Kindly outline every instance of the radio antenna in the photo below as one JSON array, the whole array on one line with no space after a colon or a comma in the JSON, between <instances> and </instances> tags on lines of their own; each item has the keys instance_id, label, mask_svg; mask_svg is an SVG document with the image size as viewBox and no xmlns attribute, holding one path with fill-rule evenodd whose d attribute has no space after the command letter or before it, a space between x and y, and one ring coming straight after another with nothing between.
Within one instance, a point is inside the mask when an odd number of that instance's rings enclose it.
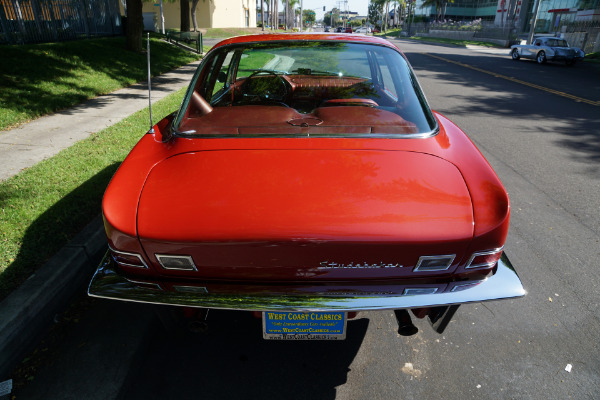
<instances>
[{"instance_id":1,"label":"radio antenna","mask_svg":"<svg viewBox=\"0 0 600 400\"><path fill-rule=\"evenodd\" d=\"M148 80L148 90L149 94L148 98L149 102L149 107L150 127L150 133L154 133L153 124L152 114L151 103L151 79L150 58L150 45L149 32L147 35L147 58Z\"/></svg>"}]
</instances>

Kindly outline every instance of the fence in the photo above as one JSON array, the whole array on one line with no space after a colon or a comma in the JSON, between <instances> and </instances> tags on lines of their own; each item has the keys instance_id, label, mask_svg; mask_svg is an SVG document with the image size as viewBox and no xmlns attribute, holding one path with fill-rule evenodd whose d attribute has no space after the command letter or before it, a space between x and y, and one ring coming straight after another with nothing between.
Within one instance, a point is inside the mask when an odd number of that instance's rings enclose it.
<instances>
[{"instance_id":1,"label":"fence","mask_svg":"<svg viewBox=\"0 0 600 400\"><path fill-rule=\"evenodd\" d=\"M526 37L527 32L522 32L518 35L514 29L498 27L489 22L484 21L479 25L470 24L448 23L444 24L432 23L414 23L410 28L410 35L437 37L464 40L474 40L491 41L500 44L508 45L515 42L518 37ZM562 35L571 45L583 49L586 53L596 52L600 51L600 21L566 21L559 26L555 27L555 31L547 34ZM405 23L403 31L408 31L408 24Z\"/></svg>"},{"instance_id":2,"label":"fence","mask_svg":"<svg viewBox=\"0 0 600 400\"><path fill-rule=\"evenodd\" d=\"M412 24L410 30L412 35L436 37L463 40L475 40L492 41L502 45L507 45L516 37L515 32L508 28L503 28L495 27L492 23L488 23L484 21L476 24L470 23L448 23L444 24L434 23L420 23ZM404 30L408 30L408 24L405 23Z\"/></svg>"},{"instance_id":3,"label":"fence","mask_svg":"<svg viewBox=\"0 0 600 400\"><path fill-rule=\"evenodd\" d=\"M69 40L84 37L117 35L122 33L121 19L118 0L0 0L0 44L17 44Z\"/></svg>"},{"instance_id":4,"label":"fence","mask_svg":"<svg viewBox=\"0 0 600 400\"><path fill-rule=\"evenodd\" d=\"M581 22L572 22L568 24L561 25L558 30L572 46L580 47L585 53L600 52L600 21L583 21Z\"/></svg>"}]
</instances>

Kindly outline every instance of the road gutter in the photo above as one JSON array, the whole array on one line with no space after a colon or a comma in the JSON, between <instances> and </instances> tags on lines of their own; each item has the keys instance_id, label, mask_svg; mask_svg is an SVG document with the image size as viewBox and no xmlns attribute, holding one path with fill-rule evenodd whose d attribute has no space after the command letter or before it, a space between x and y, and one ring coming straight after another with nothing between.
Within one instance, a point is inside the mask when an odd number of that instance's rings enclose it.
<instances>
[{"instance_id":1,"label":"road gutter","mask_svg":"<svg viewBox=\"0 0 600 400\"><path fill-rule=\"evenodd\" d=\"M41 336L51 324L55 315L62 311L77 292L87 285L106 249L106 240L101 216L96 216L69 244L64 247L30 277L16 290L0 303L0 381L4 381L21 360L35 347Z\"/></svg>"}]
</instances>

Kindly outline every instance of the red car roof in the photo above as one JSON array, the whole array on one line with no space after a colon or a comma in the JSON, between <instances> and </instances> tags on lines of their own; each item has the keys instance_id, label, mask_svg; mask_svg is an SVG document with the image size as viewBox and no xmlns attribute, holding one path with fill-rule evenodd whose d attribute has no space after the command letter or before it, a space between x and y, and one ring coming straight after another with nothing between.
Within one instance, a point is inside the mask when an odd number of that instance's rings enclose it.
<instances>
[{"instance_id":1,"label":"red car roof","mask_svg":"<svg viewBox=\"0 0 600 400\"><path fill-rule=\"evenodd\" d=\"M368 43L382 45L396 49L399 49L387 40L378 37L370 36L350 36L346 34L332 33L292 33L274 34L266 33L264 34L258 34L233 37L222 41L215 45L213 48L231 44L247 43L269 41L333 41L361 43Z\"/></svg>"}]
</instances>

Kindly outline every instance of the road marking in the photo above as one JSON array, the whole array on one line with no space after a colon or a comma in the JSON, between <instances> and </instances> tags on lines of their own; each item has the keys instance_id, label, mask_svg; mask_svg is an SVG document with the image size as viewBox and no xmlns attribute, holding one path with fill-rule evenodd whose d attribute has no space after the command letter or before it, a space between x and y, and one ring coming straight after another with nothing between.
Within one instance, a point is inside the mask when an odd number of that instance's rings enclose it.
<instances>
[{"instance_id":1,"label":"road marking","mask_svg":"<svg viewBox=\"0 0 600 400\"><path fill-rule=\"evenodd\" d=\"M600 101L595 101L583 98L573 95L538 85L503 75L466 64L438 56L426 53L420 53L431 57L443 61L461 66L467 68L493 76L527 86L550 93L567 98L574 100L578 102L586 103L595 106L600 106Z\"/></svg>"}]
</instances>

